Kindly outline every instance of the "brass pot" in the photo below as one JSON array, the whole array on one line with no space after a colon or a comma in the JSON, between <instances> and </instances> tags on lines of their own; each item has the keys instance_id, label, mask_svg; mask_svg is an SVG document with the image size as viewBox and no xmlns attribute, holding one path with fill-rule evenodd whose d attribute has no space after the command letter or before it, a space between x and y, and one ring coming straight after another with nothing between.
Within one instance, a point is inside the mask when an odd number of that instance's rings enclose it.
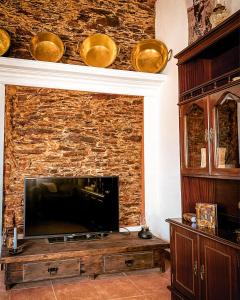
<instances>
[{"instance_id":1,"label":"brass pot","mask_svg":"<svg viewBox=\"0 0 240 300\"><path fill-rule=\"evenodd\" d=\"M80 54L85 64L90 66L99 67L107 67L113 63L117 55L118 50L116 45L114 41L107 35L98 33L88 37L83 41L80 47Z\"/></svg>"},{"instance_id":2,"label":"brass pot","mask_svg":"<svg viewBox=\"0 0 240 300\"><path fill-rule=\"evenodd\" d=\"M64 45L62 41L56 34L49 32L40 32L33 37L30 43L30 52L33 58L37 60L44 61L55 62L59 61L62 57L64 52Z\"/></svg>"},{"instance_id":3,"label":"brass pot","mask_svg":"<svg viewBox=\"0 0 240 300\"><path fill-rule=\"evenodd\" d=\"M132 64L136 71L144 72L157 73L163 70L165 67L167 63L171 58L172 54L172 50L168 50L165 44L162 42L158 40L154 39L148 39L138 42L137 45L133 48L132 52L131 59Z\"/></svg>"},{"instance_id":4,"label":"brass pot","mask_svg":"<svg viewBox=\"0 0 240 300\"><path fill-rule=\"evenodd\" d=\"M8 33L3 29L0 28L0 56L1 56L5 53L6 53L10 46L10 37Z\"/></svg>"}]
</instances>

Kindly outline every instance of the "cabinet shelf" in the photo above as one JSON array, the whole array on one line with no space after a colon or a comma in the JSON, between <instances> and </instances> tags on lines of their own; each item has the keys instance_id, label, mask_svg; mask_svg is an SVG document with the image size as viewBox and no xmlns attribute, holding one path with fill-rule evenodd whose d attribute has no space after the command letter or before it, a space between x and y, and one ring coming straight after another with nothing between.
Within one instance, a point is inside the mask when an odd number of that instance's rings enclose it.
<instances>
[{"instance_id":1,"label":"cabinet shelf","mask_svg":"<svg viewBox=\"0 0 240 300\"><path fill-rule=\"evenodd\" d=\"M240 50L240 11L238 11L230 17L224 22L212 30L207 34L186 48L174 57L178 59L179 81L180 102L190 98L195 97L202 93L203 86L204 84L205 92L210 91L215 88L215 85L221 86L231 82L231 73L235 76L239 76L240 58L239 54ZM212 81L216 81L213 87L207 85ZM222 76L222 81L221 83L217 77ZM229 77L224 78L229 72Z\"/></svg>"},{"instance_id":2,"label":"cabinet shelf","mask_svg":"<svg viewBox=\"0 0 240 300\"><path fill-rule=\"evenodd\" d=\"M205 83L186 91L180 94L179 101L179 105L184 104L190 101L195 100L206 95L216 92L220 90L237 84L240 83L240 67L239 67L235 69L222 75L217 77L214 79L210 80Z\"/></svg>"}]
</instances>

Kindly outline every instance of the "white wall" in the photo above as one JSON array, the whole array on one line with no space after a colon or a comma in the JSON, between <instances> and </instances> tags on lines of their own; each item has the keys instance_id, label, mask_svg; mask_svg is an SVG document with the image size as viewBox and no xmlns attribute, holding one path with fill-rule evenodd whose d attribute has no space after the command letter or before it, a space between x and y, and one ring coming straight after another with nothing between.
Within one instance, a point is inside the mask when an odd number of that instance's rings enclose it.
<instances>
[{"instance_id":1,"label":"white wall","mask_svg":"<svg viewBox=\"0 0 240 300\"><path fill-rule=\"evenodd\" d=\"M153 233L164 239L169 240L169 225L165 221L166 218L181 216L180 181L179 158L179 136L178 113L178 72L176 64L177 60L172 58L162 73L169 75L167 81L162 84L160 94L158 99L146 99L144 108L145 112L144 118L145 134L145 192L146 214L146 221ZM168 49L172 49L174 55L187 46L188 39L187 8L185 0L158 0L156 3L156 38L162 41L167 45Z\"/></svg>"},{"instance_id":2,"label":"white wall","mask_svg":"<svg viewBox=\"0 0 240 300\"><path fill-rule=\"evenodd\" d=\"M230 2L230 6L231 14L232 14L238 10L240 9L240 0L228 0L225 2Z\"/></svg>"}]
</instances>

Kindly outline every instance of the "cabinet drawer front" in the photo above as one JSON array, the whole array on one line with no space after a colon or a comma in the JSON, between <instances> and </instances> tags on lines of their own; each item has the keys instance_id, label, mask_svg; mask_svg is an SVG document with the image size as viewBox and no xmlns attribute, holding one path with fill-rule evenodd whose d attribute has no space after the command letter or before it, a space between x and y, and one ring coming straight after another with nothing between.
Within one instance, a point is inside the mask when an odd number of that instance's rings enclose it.
<instances>
[{"instance_id":1,"label":"cabinet drawer front","mask_svg":"<svg viewBox=\"0 0 240 300\"><path fill-rule=\"evenodd\" d=\"M23 265L23 282L38 280L56 278L72 276L80 275L80 263L79 259L67 259L69 260L52 261L33 263L28 263Z\"/></svg>"},{"instance_id":2,"label":"cabinet drawer front","mask_svg":"<svg viewBox=\"0 0 240 300\"><path fill-rule=\"evenodd\" d=\"M153 253L149 251L150 252L142 252L125 254L113 255L105 256L104 259L104 272L115 272L131 270L145 268L149 268L153 267Z\"/></svg>"}]
</instances>

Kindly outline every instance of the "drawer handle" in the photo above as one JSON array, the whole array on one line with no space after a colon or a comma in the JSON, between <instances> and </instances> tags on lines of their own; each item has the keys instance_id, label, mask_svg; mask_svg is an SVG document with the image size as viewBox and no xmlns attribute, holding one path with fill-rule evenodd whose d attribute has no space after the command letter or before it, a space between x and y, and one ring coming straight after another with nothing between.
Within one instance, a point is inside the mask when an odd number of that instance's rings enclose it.
<instances>
[{"instance_id":1,"label":"drawer handle","mask_svg":"<svg viewBox=\"0 0 240 300\"><path fill-rule=\"evenodd\" d=\"M134 260L132 259L128 259L130 260L125 260L125 265L129 267L133 266L134 262Z\"/></svg>"},{"instance_id":2,"label":"drawer handle","mask_svg":"<svg viewBox=\"0 0 240 300\"><path fill-rule=\"evenodd\" d=\"M82 274L86 273L84 264L80 264L80 274Z\"/></svg>"},{"instance_id":3,"label":"drawer handle","mask_svg":"<svg viewBox=\"0 0 240 300\"><path fill-rule=\"evenodd\" d=\"M53 268L48 268L48 273L49 271L50 275L56 275L58 271L58 267L51 267Z\"/></svg>"}]
</instances>

